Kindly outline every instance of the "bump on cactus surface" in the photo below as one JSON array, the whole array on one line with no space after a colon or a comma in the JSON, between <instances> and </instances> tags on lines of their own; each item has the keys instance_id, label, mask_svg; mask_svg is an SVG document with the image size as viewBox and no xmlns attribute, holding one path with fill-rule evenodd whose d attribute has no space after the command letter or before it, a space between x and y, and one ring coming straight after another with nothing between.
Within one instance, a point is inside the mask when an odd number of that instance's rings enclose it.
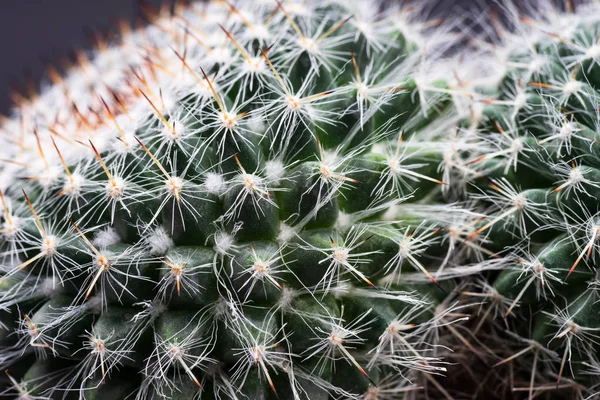
<instances>
[{"instance_id":1,"label":"bump on cactus surface","mask_svg":"<svg viewBox=\"0 0 600 400\"><path fill-rule=\"evenodd\" d=\"M458 27L426 16L426 8L386 6L375 1L260 1L184 3L148 13L149 26L134 31L123 25L120 41L100 41L91 55L82 52L64 77L50 70L51 83L27 97L16 96L17 108L2 124L0 337L3 395L22 398L149 399L379 399L517 397L593 398L598 391L600 323L594 260L600 244L598 120L598 6L560 12L547 4L524 16L509 4L502 7L512 23L511 30L494 23L495 41L472 38L457 58Z\"/></svg>"}]
</instances>

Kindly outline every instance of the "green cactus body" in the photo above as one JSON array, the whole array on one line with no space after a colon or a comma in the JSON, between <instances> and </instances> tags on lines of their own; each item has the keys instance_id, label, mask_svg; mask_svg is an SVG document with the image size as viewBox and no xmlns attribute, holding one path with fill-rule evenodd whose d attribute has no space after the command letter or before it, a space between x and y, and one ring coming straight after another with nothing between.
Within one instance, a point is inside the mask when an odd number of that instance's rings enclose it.
<instances>
[{"instance_id":1,"label":"green cactus body","mask_svg":"<svg viewBox=\"0 0 600 400\"><path fill-rule=\"evenodd\" d=\"M447 285L435 281L436 256L445 255L445 220L464 211L459 207L446 209L439 169L447 145L444 125L458 121L443 74L435 70L435 53L424 63L423 51L444 46L445 37L427 34L416 10L385 8L376 2L247 2L235 6L227 2L200 3L152 13L148 28L124 32L120 43L103 43L91 57L82 54L79 65L34 98L24 101L2 128L11 135L23 123L15 140L3 141L9 162L2 171L2 366L6 371L6 393L56 398L119 399L191 398L308 399L359 398L387 393L396 396L416 388L407 377L446 371L441 357L424 338L436 329L431 319ZM408 284L404 274L427 281ZM438 216L418 212L429 205Z\"/></svg>"},{"instance_id":2,"label":"green cactus body","mask_svg":"<svg viewBox=\"0 0 600 400\"><path fill-rule=\"evenodd\" d=\"M594 398L598 394L600 323L595 262L600 244L599 192L597 6L564 14L549 6L533 14L546 28L507 5L515 30L501 30L497 44L477 40L456 59L441 56L458 43L452 26L422 19L422 10L383 5L376 1L260 1L191 3L148 13L148 27L123 31L120 42L102 42L90 56L82 54L64 78L52 73L53 83L34 96L19 101L13 115L3 121L1 188L0 366L6 371L2 394L31 398L140 399L397 399L523 396L532 399L544 391L557 398Z\"/></svg>"}]
</instances>

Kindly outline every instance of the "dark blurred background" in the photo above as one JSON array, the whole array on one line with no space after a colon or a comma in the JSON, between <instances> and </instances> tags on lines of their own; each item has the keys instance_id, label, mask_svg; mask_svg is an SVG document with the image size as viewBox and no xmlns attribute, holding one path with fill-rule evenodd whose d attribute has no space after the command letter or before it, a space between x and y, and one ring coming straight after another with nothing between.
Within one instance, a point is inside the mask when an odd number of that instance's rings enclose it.
<instances>
[{"instance_id":1,"label":"dark blurred background","mask_svg":"<svg viewBox=\"0 0 600 400\"><path fill-rule=\"evenodd\" d=\"M24 87L28 75L36 85L43 76L45 63L57 64L61 56L67 55L74 49L87 49L91 47L89 32L116 31L116 22L121 19L133 21L142 16L139 0L1 0L0 7L0 114L6 114L10 108L9 91L15 86ZM413 0L430 2L431 16L452 17L453 13L475 8L482 9L494 0ZM144 3L155 6L172 0L143 0ZM511 0L517 4L530 5L540 0Z\"/></svg>"}]
</instances>

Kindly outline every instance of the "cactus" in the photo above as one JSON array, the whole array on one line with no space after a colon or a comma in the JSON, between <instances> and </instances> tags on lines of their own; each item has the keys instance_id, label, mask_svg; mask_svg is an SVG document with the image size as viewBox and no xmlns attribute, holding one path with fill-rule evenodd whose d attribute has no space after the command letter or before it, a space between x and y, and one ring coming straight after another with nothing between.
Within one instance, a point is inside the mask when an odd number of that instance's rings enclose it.
<instances>
[{"instance_id":1,"label":"cactus","mask_svg":"<svg viewBox=\"0 0 600 400\"><path fill-rule=\"evenodd\" d=\"M423 19L423 10L386 6L376 1L277 2L263 1L194 3L148 13L149 26L134 31L123 25L119 42L100 39L91 55L82 52L64 77L50 70L51 83L27 98L16 96L17 108L3 123L1 188L2 218L2 264L0 364L7 374L2 378L3 394L27 398L146 399L239 398L258 399L396 398L419 389L416 380L439 386L430 374L443 374L447 363L437 344L448 326L465 320L452 314L460 308L450 295L452 284L433 277L459 258L447 250L445 224L476 215L445 200L448 192L437 168L448 148L447 128L459 122L439 56L455 37L439 21Z\"/></svg>"},{"instance_id":2,"label":"cactus","mask_svg":"<svg viewBox=\"0 0 600 400\"><path fill-rule=\"evenodd\" d=\"M14 113L3 121L1 188L0 366L6 371L1 394L22 398L249 399L376 399L537 397L594 398L598 393L600 327L595 258L600 240L600 168L598 144L598 5L561 11L545 3L525 14L512 5L503 6L510 28L492 20L493 39L471 38L466 49L457 48L461 25L427 18L426 7L403 8L373 1L262 1L186 3L147 12L148 26L134 30L123 25L119 41L98 39L92 54L80 53L65 77L50 69L50 84L26 97L17 95Z\"/></svg>"}]
</instances>

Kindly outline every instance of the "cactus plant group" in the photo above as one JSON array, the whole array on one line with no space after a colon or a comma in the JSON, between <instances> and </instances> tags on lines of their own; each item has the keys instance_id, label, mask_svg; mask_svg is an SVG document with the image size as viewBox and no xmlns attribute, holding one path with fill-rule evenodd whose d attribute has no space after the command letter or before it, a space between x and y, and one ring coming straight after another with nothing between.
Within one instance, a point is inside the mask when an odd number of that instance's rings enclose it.
<instances>
[{"instance_id":1,"label":"cactus plant group","mask_svg":"<svg viewBox=\"0 0 600 400\"><path fill-rule=\"evenodd\" d=\"M594 260L600 249L600 196L598 7L593 4L563 11L546 4L524 14L511 5L500 7L511 24L489 23L497 38L484 40L466 29L467 23L427 18L427 8L358 0L221 1L177 4L147 13L148 25L134 30L123 24L118 40L98 39L94 52L80 52L64 76L51 68L48 84L26 96L15 94L15 111L3 120L0 180L0 356L2 395L24 399L320 399L515 398L594 398L599 390L600 309Z\"/></svg>"}]
</instances>

